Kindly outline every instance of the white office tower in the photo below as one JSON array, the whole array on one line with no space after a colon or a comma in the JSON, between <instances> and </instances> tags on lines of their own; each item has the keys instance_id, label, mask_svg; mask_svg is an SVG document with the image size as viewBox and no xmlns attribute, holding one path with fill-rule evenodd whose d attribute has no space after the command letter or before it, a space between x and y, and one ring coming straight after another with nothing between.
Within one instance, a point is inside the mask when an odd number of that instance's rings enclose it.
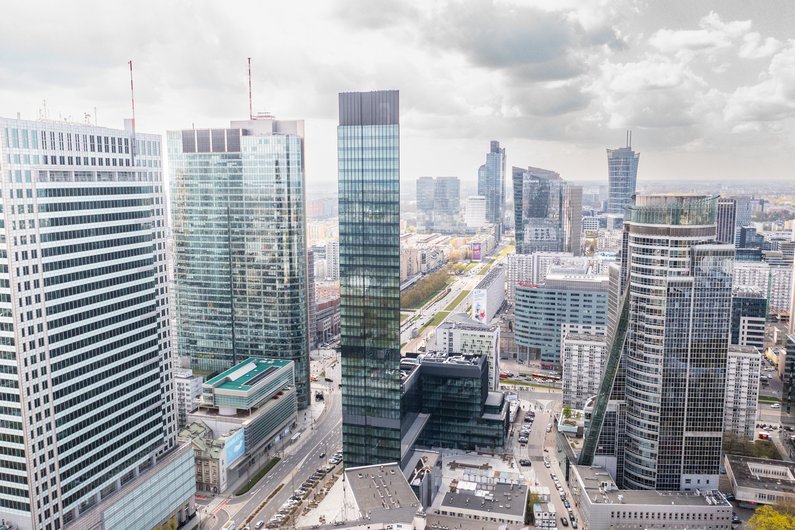
<instances>
[{"instance_id":1,"label":"white office tower","mask_svg":"<svg viewBox=\"0 0 795 530\"><path fill-rule=\"evenodd\" d=\"M468 228L477 229L483 226L487 221L486 217L487 203L486 197L478 195L479 196L471 196L467 198L465 212L465 223Z\"/></svg>"},{"instance_id":2,"label":"white office tower","mask_svg":"<svg viewBox=\"0 0 795 530\"><path fill-rule=\"evenodd\" d=\"M725 404L724 429L727 435L733 435L744 441L754 439L762 357L760 352L756 347L746 346L730 345L728 350Z\"/></svg>"},{"instance_id":3,"label":"white office tower","mask_svg":"<svg viewBox=\"0 0 795 530\"><path fill-rule=\"evenodd\" d=\"M489 391L499 391L500 325L486 325L470 318L465 313L458 313L451 316L436 329L435 336L435 350L449 354L486 355L489 366Z\"/></svg>"},{"instance_id":4,"label":"white office tower","mask_svg":"<svg viewBox=\"0 0 795 530\"><path fill-rule=\"evenodd\" d=\"M339 281L339 243L337 240L327 241L325 247L325 277L327 281Z\"/></svg>"},{"instance_id":5,"label":"white office tower","mask_svg":"<svg viewBox=\"0 0 795 530\"><path fill-rule=\"evenodd\" d=\"M14 528L52 530L63 528L119 529L152 528L172 519L181 524L193 507L193 455L188 446L177 448L166 255L165 205L162 178L160 136L72 123L0 119L0 167L4 231L0 245L0 520Z\"/></svg>"}]
</instances>

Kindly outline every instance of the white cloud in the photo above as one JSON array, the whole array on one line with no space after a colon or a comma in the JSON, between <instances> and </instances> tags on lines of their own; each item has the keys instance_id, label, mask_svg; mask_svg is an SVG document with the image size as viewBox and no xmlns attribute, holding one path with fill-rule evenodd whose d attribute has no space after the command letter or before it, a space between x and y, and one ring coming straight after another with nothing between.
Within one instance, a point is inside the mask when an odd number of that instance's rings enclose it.
<instances>
[{"instance_id":1,"label":"white cloud","mask_svg":"<svg viewBox=\"0 0 795 530\"><path fill-rule=\"evenodd\" d=\"M750 32L744 36L742 44L738 55L742 58L757 59L767 57L772 55L781 49L782 43L773 37L769 37L762 39L761 35L757 32Z\"/></svg>"},{"instance_id":2,"label":"white cloud","mask_svg":"<svg viewBox=\"0 0 795 530\"><path fill-rule=\"evenodd\" d=\"M699 29L693 30L681 30L661 29L654 33L649 40L649 44L659 51L665 53L688 52L692 53L711 52L732 46L735 40L744 35L751 29L751 20L723 22L717 13L711 12L699 21Z\"/></svg>"}]
</instances>

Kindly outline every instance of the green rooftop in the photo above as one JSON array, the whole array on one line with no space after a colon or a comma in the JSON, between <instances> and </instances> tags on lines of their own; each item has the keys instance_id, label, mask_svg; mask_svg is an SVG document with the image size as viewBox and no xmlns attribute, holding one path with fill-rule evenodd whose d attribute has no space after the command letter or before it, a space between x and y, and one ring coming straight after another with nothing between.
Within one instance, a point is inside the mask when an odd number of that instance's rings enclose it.
<instances>
[{"instance_id":1,"label":"green rooftop","mask_svg":"<svg viewBox=\"0 0 795 530\"><path fill-rule=\"evenodd\" d=\"M293 361L276 359L250 358L242 362L207 381L204 385L209 385L215 388L236 391L248 391L259 382L263 380L267 375L287 365Z\"/></svg>"}]
</instances>

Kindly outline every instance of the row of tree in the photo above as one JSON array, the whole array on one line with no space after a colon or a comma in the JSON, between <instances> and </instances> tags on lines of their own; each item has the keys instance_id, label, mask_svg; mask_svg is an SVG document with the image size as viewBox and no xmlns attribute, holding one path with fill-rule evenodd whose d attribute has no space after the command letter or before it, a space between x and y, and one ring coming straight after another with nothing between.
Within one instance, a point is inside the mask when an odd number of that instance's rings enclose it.
<instances>
[{"instance_id":1,"label":"row of tree","mask_svg":"<svg viewBox=\"0 0 795 530\"><path fill-rule=\"evenodd\" d=\"M447 285L449 278L448 269L445 267L437 271L426 276L405 291L400 296L400 304L401 308L415 309L420 307L434 296Z\"/></svg>"}]
</instances>

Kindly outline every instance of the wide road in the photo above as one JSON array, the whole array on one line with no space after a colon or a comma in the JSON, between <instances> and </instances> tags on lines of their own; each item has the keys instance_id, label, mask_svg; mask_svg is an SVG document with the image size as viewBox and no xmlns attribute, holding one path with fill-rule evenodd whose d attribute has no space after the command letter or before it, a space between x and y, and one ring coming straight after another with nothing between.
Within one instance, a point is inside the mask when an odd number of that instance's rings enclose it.
<instances>
[{"instance_id":1,"label":"wide road","mask_svg":"<svg viewBox=\"0 0 795 530\"><path fill-rule=\"evenodd\" d=\"M267 522L280 508L293 492L320 467L327 464L327 458L341 448L341 396L338 386L340 370L338 361L334 367L330 367L332 359L325 361L325 374L334 380L329 384L320 376L318 383L312 383L313 397L316 389L324 392L326 406L322 415L315 422L313 428L303 433L297 444L300 444L277 464L258 484L252 491L237 498L230 492L230 499L219 513L213 525L202 527L218 530L230 519L234 520L237 528L242 528L242 524L272 492L278 485L283 484L281 489L255 516L251 524L252 529L257 521ZM322 361L313 361L313 372L323 370ZM320 457L320 453L326 453L325 457Z\"/></svg>"}]
</instances>

